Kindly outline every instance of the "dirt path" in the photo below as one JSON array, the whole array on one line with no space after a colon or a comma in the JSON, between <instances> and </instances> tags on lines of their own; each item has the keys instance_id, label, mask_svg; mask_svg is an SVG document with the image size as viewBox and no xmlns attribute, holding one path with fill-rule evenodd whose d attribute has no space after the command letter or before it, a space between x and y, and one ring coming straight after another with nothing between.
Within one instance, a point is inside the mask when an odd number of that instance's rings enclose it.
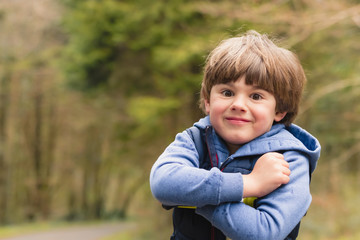
<instances>
[{"instance_id":1,"label":"dirt path","mask_svg":"<svg viewBox=\"0 0 360 240\"><path fill-rule=\"evenodd\" d=\"M2 240L97 240L103 237L109 236L119 232L132 229L134 225L126 223L111 223L107 224L99 225L76 227L71 227L60 229L53 230L39 233L34 233L8 238L0 238Z\"/></svg>"}]
</instances>

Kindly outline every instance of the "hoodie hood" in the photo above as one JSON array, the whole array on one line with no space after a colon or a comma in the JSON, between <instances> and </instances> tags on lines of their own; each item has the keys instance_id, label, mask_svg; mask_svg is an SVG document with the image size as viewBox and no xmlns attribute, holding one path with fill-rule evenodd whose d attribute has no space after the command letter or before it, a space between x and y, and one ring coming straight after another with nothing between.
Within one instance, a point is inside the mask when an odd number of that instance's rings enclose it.
<instances>
[{"instance_id":1,"label":"hoodie hood","mask_svg":"<svg viewBox=\"0 0 360 240\"><path fill-rule=\"evenodd\" d=\"M321 147L319 141L313 136L305 130L298 126L293 124L287 127L283 124L275 124L269 131L244 145L232 156L239 157L257 155L261 155L270 152L293 151L298 151L304 153L309 156L310 168L310 172L312 173L316 167L318 160L320 156ZM193 125L201 129L205 129L207 126L211 126L209 115L201 119ZM215 135L220 139L214 131L214 135Z\"/></svg>"}]
</instances>

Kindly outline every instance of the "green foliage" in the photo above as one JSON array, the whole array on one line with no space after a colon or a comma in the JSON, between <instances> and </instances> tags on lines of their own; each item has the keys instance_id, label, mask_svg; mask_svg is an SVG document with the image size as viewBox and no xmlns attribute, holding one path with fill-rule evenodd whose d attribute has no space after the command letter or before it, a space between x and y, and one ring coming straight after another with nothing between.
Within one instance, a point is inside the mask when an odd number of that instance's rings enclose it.
<instances>
[{"instance_id":1,"label":"green foliage","mask_svg":"<svg viewBox=\"0 0 360 240\"><path fill-rule=\"evenodd\" d=\"M64 28L69 37L67 47L65 49L63 63L68 78L74 87L83 88L89 88L98 86L106 82L113 69L113 61L115 60L117 49L119 45L120 41L114 41L113 34L114 30L118 24L116 21L121 21L122 11L118 4L114 1L83 1L73 5L74 9L70 9L63 21Z\"/></svg>"},{"instance_id":2,"label":"green foliage","mask_svg":"<svg viewBox=\"0 0 360 240\"><path fill-rule=\"evenodd\" d=\"M65 71L68 78L75 87L85 88L92 88L107 83L111 75L116 68L115 63L127 56L129 51L135 55L145 51L149 53L147 64L151 63L153 49L169 41L174 47L174 42L168 40L169 36L176 38L181 35L183 26L192 21L193 17L191 10L187 12L178 11L177 8L183 3L180 1L172 1L168 4L165 4L161 1L152 2L148 1L121 1L110 0L98 1L88 0L86 1L80 1L75 4L71 4L64 19L63 25L68 37L68 43L65 49L63 61ZM149 66L150 75L158 69ZM183 49L182 58L186 55L186 49ZM166 60L174 59L175 56L169 57ZM181 38L177 42L183 42ZM141 10L146 8L146 12ZM125 67L122 71L126 71Z\"/></svg>"},{"instance_id":3,"label":"green foliage","mask_svg":"<svg viewBox=\"0 0 360 240\"><path fill-rule=\"evenodd\" d=\"M139 137L150 134L153 135L158 134L161 129L162 125L161 118L170 111L174 112L179 108L180 104L179 100L175 99L162 99L151 97L138 97L131 99L128 109L128 113L134 122L138 127L137 127L133 137Z\"/></svg>"}]
</instances>

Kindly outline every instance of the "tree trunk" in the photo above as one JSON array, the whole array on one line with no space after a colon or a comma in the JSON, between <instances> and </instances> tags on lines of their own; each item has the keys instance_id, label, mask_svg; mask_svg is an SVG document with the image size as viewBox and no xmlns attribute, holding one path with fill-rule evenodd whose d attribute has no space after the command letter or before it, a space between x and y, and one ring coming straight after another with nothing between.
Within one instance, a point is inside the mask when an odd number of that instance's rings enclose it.
<instances>
[{"instance_id":1,"label":"tree trunk","mask_svg":"<svg viewBox=\"0 0 360 240\"><path fill-rule=\"evenodd\" d=\"M0 80L1 80L0 85L0 197L0 224L5 224L8 220L8 180L7 178L8 174L7 168L8 169L5 156L6 139L6 131L7 123L6 125L7 115L8 97L10 77L8 76L3 76Z\"/></svg>"}]
</instances>

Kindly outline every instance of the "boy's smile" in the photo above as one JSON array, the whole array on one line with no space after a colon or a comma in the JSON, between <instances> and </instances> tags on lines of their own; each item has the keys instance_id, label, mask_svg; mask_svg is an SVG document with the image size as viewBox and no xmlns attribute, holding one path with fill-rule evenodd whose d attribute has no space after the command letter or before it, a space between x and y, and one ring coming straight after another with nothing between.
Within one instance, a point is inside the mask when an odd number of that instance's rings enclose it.
<instances>
[{"instance_id":1,"label":"boy's smile","mask_svg":"<svg viewBox=\"0 0 360 240\"><path fill-rule=\"evenodd\" d=\"M211 123L218 135L227 143L230 153L234 153L240 146L262 135L270 130L274 121L278 122L287 114L285 113L276 112L276 101L274 96L270 92L253 85L246 85L244 76L234 82L230 82L223 84L217 84L212 87L209 100L205 100L205 107L207 114L209 114Z\"/></svg>"}]
</instances>

